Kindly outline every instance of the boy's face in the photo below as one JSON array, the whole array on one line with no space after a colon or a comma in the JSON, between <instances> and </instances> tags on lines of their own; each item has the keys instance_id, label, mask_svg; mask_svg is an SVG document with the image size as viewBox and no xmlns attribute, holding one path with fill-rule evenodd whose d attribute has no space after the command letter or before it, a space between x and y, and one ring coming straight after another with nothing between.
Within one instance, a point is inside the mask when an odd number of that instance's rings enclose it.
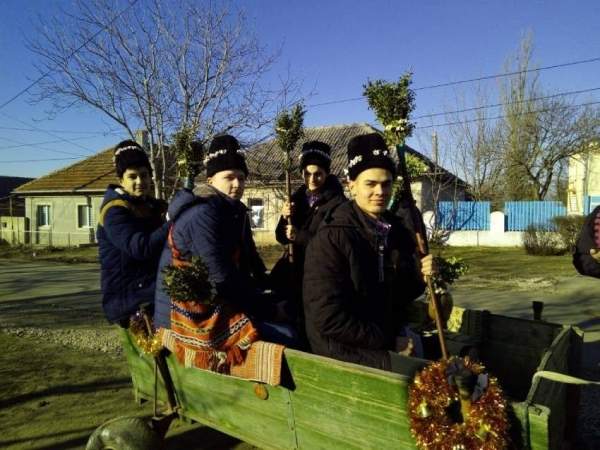
<instances>
[{"instance_id":1,"label":"boy's face","mask_svg":"<svg viewBox=\"0 0 600 450\"><path fill-rule=\"evenodd\" d=\"M231 198L239 201L243 195L245 187L246 177L243 171L236 169L233 170L224 170L216 173L207 179L208 184L211 185L218 190Z\"/></svg>"},{"instance_id":2,"label":"boy's face","mask_svg":"<svg viewBox=\"0 0 600 450\"><path fill-rule=\"evenodd\" d=\"M327 172L319 166L314 164L309 164L303 169L302 173L306 186L308 190L314 193L318 192L324 184L327 176Z\"/></svg>"},{"instance_id":3,"label":"boy's face","mask_svg":"<svg viewBox=\"0 0 600 450\"><path fill-rule=\"evenodd\" d=\"M372 217L377 218L386 210L392 195L392 189L393 179L392 175L388 170L381 168L372 168L364 170L360 173L355 180L351 180L349 184L354 200L361 210Z\"/></svg>"},{"instance_id":4,"label":"boy's face","mask_svg":"<svg viewBox=\"0 0 600 450\"><path fill-rule=\"evenodd\" d=\"M142 166L140 167L135 167L126 169L119 181L122 188L130 195L134 197L140 197L149 195L151 187L151 180L150 173L147 167Z\"/></svg>"}]
</instances>

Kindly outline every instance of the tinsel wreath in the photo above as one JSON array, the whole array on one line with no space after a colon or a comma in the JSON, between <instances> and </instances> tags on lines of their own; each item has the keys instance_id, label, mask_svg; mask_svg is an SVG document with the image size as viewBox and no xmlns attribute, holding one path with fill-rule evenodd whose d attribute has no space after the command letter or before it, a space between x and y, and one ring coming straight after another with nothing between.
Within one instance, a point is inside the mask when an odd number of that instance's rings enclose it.
<instances>
[{"instance_id":1,"label":"tinsel wreath","mask_svg":"<svg viewBox=\"0 0 600 450\"><path fill-rule=\"evenodd\" d=\"M162 329L155 332L149 332L142 313L138 312L130 318L129 329L130 334L132 335L136 344L144 354L152 356L157 356L160 352L162 348L162 340L161 331Z\"/></svg>"},{"instance_id":2,"label":"tinsel wreath","mask_svg":"<svg viewBox=\"0 0 600 450\"><path fill-rule=\"evenodd\" d=\"M417 374L409 391L408 403L411 433L419 449L436 450L468 450L472 449L491 450L505 449L509 447L508 432L507 405L497 380L491 376L486 376L487 386L479 392L479 397L471 403L470 414L465 422L457 423L451 418L448 412L451 405L459 400L457 388L450 383L449 376L452 366L457 364L476 375L485 374L485 367L466 358L434 362Z\"/></svg>"}]
</instances>

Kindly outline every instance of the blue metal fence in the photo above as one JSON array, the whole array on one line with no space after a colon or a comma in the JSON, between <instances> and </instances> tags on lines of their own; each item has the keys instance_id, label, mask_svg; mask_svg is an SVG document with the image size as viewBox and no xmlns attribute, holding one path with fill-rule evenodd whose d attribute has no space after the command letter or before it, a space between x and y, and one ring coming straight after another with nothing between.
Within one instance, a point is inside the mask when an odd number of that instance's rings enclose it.
<instances>
[{"instance_id":1,"label":"blue metal fence","mask_svg":"<svg viewBox=\"0 0 600 450\"><path fill-rule=\"evenodd\" d=\"M445 230L490 230L490 201L471 202L467 201L459 201L457 202L445 201L438 203L437 214L437 223L439 228Z\"/></svg>"},{"instance_id":2,"label":"blue metal fence","mask_svg":"<svg viewBox=\"0 0 600 450\"><path fill-rule=\"evenodd\" d=\"M565 216L567 213L566 208L561 202L555 201L513 201L509 202L505 202L504 212L505 216L506 231L525 231L529 225L535 225L546 230L553 231L554 227L551 221L552 218L558 216Z\"/></svg>"}]
</instances>

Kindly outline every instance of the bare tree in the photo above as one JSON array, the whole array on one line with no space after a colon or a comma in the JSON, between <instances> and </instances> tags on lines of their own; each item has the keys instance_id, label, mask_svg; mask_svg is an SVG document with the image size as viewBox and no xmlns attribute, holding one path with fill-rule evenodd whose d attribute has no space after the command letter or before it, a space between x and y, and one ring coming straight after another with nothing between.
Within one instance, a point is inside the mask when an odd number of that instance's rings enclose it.
<instances>
[{"instance_id":1,"label":"bare tree","mask_svg":"<svg viewBox=\"0 0 600 450\"><path fill-rule=\"evenodd\" d=\"M30 43L30 47L40 58L39 73L52 72L39 85L34 101L50 101L55 112L83 104L100 111L121 126L133 138L136 128L144 128L149 134L149 154L154 173L155 194L160 198L168 191L167 174L175 159L167 153L173 133L184 127L191 127L199 139L205 142L217 133L231 132L249 141L274 117L276 108L281 106L281 96L290 97L290 87L294 82L287 79L285 86L271 87L265 79L278 55L261 46L242 14L224 3L210 1L170 0L127 1L123 0L75 0L75 12L44 20L39 39Z\"/></svg>"},{"instance_id":2,"label":"bare tree","mask_svg":"<svg viewBox=\"0 0 600 450\"><path fill-rule=\"evenodd\" d=\"M546 198L569 157L581 152L587 142L597 137L600 132L600 111L593 105L580 105L562 96L555 96L543 91L539 85L537 72L530 72L533 49L531 35L527 35L522 41L518 53L511 59L512 63L507 65L507 70L519 72L501 84L501 96L504 107L504 118L502 124L502 141L504 172L504 192L509 200L531 199L542 200Z\"/></svg>"},{"instance_id":3,"label":"bare tree","mask_svg":"<svg viewBox=\"0 0 600 450\"><path fill-rule=\"evenodd\" d=\"M452 150L449 154L450 164L454 171L466 182L469 194L475 200L495 200L501 190L500 185L502 178L502 161L500 149L501 141L500 126L485 106L490 103L488 95L479 85L476 92L476 104L470 108L474 112L474 116L454 112L446 115L447 119L454 124L450 129L448 134L451 142ZM464 103L457 102L461 107L464 111Z\"/></svg>"}]
</instances>

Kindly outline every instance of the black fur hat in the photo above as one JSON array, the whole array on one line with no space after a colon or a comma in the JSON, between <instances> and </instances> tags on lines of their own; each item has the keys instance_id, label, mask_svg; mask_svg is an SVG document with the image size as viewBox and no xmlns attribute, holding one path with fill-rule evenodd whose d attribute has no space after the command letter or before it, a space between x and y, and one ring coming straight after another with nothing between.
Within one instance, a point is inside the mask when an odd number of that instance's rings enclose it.
<instances>
[{"instance_id":1,"label":"black fur hat","mask_svg":"<svg viewBox=\"0 0 600 450\"><path fill-rule=\"evenodd\" d=\"M353 137L348 144L348 175L351 180L355 180L358 175L363 171L372 168L382 168L390 171L394 177L396 172L394 161L392 159L385 141L381 135L377 133L372 133Z\"/></svg>"},{"instance_id":2,"label":"black fur hat","mask_svg":"<svg viewBox=\"0 0 600 450\"><path fill-rule=\"evenodd\" d=\"M300 156L300 170L303 170L307 166L313 164L323 168L329 174L331 163L331 149L329 145L323 142L317 141L309 141L303 145Z\"/></svg>"},{"instance_id":3,"label":"black fur hat","mask_svg":"<svg viewBox=\"0 0 600 450\"><path fill-rule=\"evenodd\" d=\"M148 158L142 147L136 142L132 140L124 140L116 145L114 155L113 154L117 177L120 179L128 168L147 167L151 175L152 173L151 165Z\"/></svg>"},{"instance_id":4,"label":"black fur hat","mask_svg":"<svg viewBox=\"0 0 600 450\"><path fill-rule=\"evenodd\" d=\"M207 177L212 177L215 173L226 170L241 170L247 177L248 171L243 154L240 149L240 145L236 138L230 135L221 135L215 137L211 143L204 159L204 163L207 171Z\"/></svg>"}]
</instances>

